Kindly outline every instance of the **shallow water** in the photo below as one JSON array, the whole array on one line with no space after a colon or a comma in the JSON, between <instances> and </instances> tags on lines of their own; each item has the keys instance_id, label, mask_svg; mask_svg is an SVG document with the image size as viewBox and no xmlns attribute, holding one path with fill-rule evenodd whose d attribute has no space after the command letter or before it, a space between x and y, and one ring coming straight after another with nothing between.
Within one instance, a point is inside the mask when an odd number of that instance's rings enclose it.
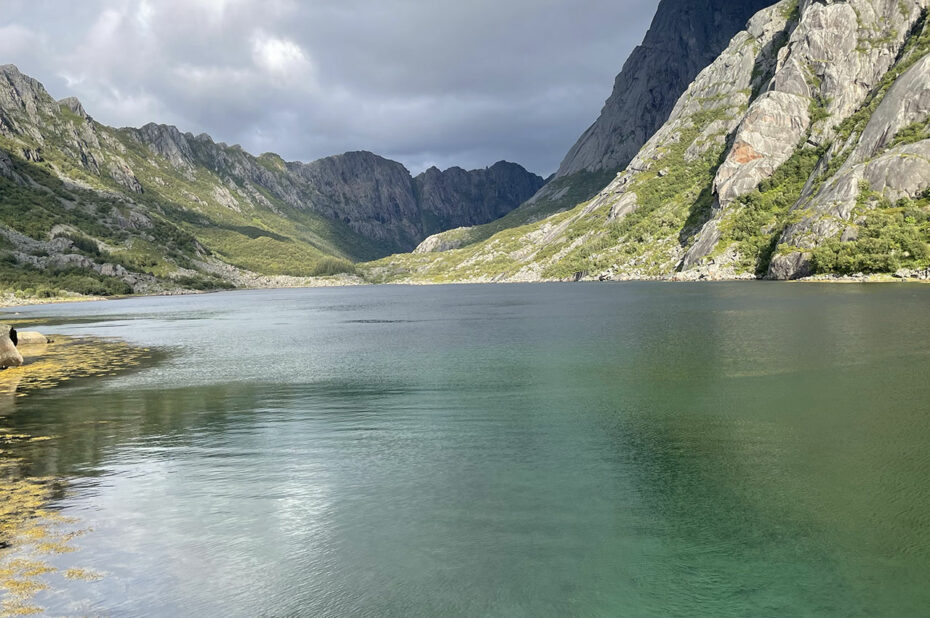
<instances>
[{"instance_id":1,"label":"shallow water","mask_svg":"<svg viewBox=\"0 0 930 618\"><path fill-rule=\"evenodd\" d=\"M162 351L166 359L130 375L86 380L14 401L2 423L24 433L58 436L28 451L33 474L68 476L72 491L58 506L93 531L76 541L79 551L52 559L58 567L91 567L106 574L98 583L58 580L35 600L52 614L273 616L563 616L925 616L930 596L930 287L905 285L840 286L745 283L391 287L242 292L19 309L18 318L37 318L46 332L117 337Z\"/></svg>"}]
</instances>

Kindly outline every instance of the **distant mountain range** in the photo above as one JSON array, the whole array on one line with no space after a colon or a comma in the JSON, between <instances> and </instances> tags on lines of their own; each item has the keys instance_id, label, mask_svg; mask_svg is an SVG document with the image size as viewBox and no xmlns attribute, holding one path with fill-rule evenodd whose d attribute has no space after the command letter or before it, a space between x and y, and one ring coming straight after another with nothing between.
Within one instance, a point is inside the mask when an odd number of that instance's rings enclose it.
<instances>
[{"instance_id":1,"label":"distant mountain range","mask_svg":"<svg viewBox=\"0 0 930 618\"><path fill-rule=\"evenodd\" d=\"M194 136L171 126L149 124L139 129L114 129L94 121L76 98L55 101L40 83L7 64L0 67L0 254L0 284L9 289L40 289L47 294L61 290L88 293L141 292L280 283L267 275L316 276L354 271L353 262L411 250L427 236L451 228L486 223L504 215L537 192L545 180L515 164L503 162L475 171L430 169L414 178L401 164L367 152L352 152L307 163L286 162L273 153L254 156L237 147L215 142L207 135Z\"/></svg>"}]
</instances>

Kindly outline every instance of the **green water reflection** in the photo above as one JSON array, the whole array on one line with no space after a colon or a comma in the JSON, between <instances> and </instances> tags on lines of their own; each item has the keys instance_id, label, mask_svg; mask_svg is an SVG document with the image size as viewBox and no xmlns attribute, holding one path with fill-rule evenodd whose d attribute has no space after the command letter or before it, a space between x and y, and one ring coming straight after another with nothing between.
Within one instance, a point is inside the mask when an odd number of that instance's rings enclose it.
<instances>
[{"instance_id":1,"label":"green water reflection","mask_svg":"<svg viewBox=\"0 0 930 618\"><path fill-rule=\"evenodd\" d=\"M18 401L5 424L58 439L24 446L33 474L71 477L74 494L60 504L95 529L68 560L108 572L101 582L70 584L39 599L52 611L218 615L387 615L884 616L923 615L930 603L930 414L930 325L922 319L930 289L904 286L696 286L632 285L366 289L230 294L173 303L155 298L77 310L75 332L102 330L162 348L169 358L137 375L59 389ZM211 321L189 319L204 309L215 313Z\"/></svg>"}]
</instances>

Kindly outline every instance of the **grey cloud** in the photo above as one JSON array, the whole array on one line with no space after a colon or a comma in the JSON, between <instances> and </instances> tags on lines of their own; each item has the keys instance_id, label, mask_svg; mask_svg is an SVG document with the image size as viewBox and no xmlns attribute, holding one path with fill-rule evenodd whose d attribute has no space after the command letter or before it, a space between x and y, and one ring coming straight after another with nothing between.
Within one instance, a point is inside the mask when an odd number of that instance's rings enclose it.
<instances>
[{"instance_id":1,"label":"grey cloud","mask_svg":"<svg viewBox=\"0 0 930 618\"><path fill-rule=\"evenodd\" d=\"M0 26L0 63L11 62L44 82L55 97L77 95L90 113L106 124L137 126L150 121L171 123L186 131L210 133L216 140L237 143L254 152L274 151L289 159L308 160L353 149L366 149L400 160L415 172L429 165L481 167L506 157L542 174L552 172L575 139L595 118L625 58L643 36L658 0L599 1L595 0L313 0L83 0L79 2L4 0L5 21Z\"/></svg>"}]
</instances>

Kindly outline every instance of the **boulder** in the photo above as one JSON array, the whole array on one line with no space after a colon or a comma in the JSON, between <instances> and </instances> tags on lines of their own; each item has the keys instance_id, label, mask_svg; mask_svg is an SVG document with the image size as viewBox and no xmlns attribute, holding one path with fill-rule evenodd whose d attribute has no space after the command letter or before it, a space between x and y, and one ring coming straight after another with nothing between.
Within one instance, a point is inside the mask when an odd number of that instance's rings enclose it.
<instances>
[{"instance_id":1,"label":"boulder","mask_svg":"<svg viewBox=\"0 0 930 618\"><path fill-rule=\"evenodd\" d=\"M50 342L49 338L39 332L33 331L25 331L21 332L17 332L17 347L21 347L25 345L43 345Z\"/></svg>"},{"instance_id":2,"label":"boulder","mask_svg":"<svg viewBox=\"0 0 930 618\"><path fill-rule=\"evenodd\" d=\"M422 241L412 253L423 254L444 252L459 249L469 241L468 228L461 227L427 237L423 242Z\"/></svg>"},{"instance_id":3,"label":"boulder","mask_svg":"<svg viewBox=\"0 0 930 618\"><path fill-rule=\"evenodd\" d=\"M794 252L786 254L772 256L767 278L777 280L794 280L810 276L813 272L811 260L813 256L810 252Z\"/></svg>"},{"instance_id":4,"label":"boulder","mask_svg":"<svg viewBox=\"0 0 930 618\"><path fill-rule=\"evenodd\" d=\"M16 346L18 341L17 332L12 326L4 324L0 324L0 369L4 369L10 367L17 367L23 365L23 358Z\"/></svg>"}]
</instances>

